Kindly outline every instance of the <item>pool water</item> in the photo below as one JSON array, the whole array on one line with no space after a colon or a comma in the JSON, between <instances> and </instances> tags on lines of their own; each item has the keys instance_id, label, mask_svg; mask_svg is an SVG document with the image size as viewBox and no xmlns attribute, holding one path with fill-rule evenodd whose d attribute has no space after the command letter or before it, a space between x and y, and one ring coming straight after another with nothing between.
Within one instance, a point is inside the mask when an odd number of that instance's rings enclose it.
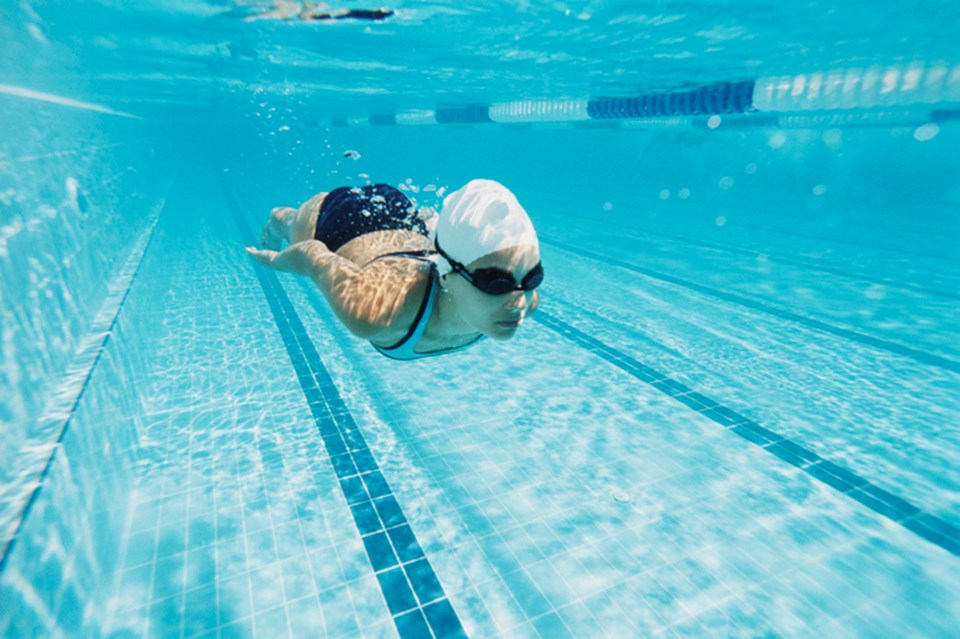
<instances>
[{"instance_id":1,"label":"pool water","mask_svg":"<svg viewBox=\"0 0 960 639\"><path fill-rule=\"evenodd\" d=\"M386 20L253 20L270 2L48 3L25 1L0 8L4 61L0 84L0 337L0 637L953 637L960 626L960 164L960 53L953 42L958 10L952 3L925 2L914 11L857 2L781 6L777 3L395 2ZM259 268L245 254L273 206L296 206L321 190L379 182L397 185L420 205L441 208L443 196L476 177L496 179L514 191L537 227L545 273L540 308L509 342L488 341L461 353L410 362L389 360L346 331L310 280Z\"/></svg>"}]
</instances>

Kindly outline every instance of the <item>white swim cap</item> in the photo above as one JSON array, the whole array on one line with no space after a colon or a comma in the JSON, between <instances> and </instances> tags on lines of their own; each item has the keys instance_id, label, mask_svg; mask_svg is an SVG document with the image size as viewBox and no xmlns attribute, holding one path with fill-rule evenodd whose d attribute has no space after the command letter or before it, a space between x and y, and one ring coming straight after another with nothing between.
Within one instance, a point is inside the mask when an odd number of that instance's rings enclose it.
<instances>
[{"instance_id":1,"label":"white swim cap","mask_svg":"<svg viewBox=\"0 0 960 639\"><path fill-rule=\"evenodd\" d=\"M466 265L481 257L499 250L525 245L538 246L537 235L530 219L512 192L496 181L477 178L446 197L432 238L436 244L438 240L442 249L452 259ZM441 275L452 271L451 265L442 256L438 256L438 267Z\"/></svg>"}]
</instances>

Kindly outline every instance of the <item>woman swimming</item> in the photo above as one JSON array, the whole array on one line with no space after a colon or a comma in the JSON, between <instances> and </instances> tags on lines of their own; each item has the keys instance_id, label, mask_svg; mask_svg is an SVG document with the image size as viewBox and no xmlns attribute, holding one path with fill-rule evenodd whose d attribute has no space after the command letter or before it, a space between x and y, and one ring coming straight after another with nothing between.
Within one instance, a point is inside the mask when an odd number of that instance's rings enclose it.
<instances>
[{"instance_id":1,"label":"woman swimming","mask_svg":"<svg viewBox=\"0 0 960 639\"><path fill-rule=\"evenodd\" d=\"M340 188L316 195L298 208L274 208L261 236L262 251L249 246L246 250L260 264L278 270L311 276L340 320L354 334L370 341L381 354L397 359L411 359L453 352L476 344L486 338L509 339L538 305L537 288L544 279L536 233L526 212L508 189L492 180L474 180L445 198L440 216L420 213L403 193L386 184ZM291 243L280 251L283 241Z\"/></svg>"}]
</instances>

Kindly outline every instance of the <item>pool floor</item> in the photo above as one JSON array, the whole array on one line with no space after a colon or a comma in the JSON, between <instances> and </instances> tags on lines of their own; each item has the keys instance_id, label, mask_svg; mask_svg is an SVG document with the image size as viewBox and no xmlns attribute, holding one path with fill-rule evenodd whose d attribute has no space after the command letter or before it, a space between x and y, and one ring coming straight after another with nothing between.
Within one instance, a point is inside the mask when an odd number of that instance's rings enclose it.
<instances>
[{"instance_id":1,"label":"pool floor","mask_svg":"<svg viewBox=\"0 0 960 639\"><path fill-rule=\"evenodd\" d=\"M599 246L603 226L544 220L540 238L548 274L540 316L509 343L488 342L462 354L410 363L389 361L343 330L310 282L257 268L242 252L268 211L236 183L181 179L171 191L121 316L128 338L110 343L142 364L137 379L112 380L95 372L90 383L135 385L140 409L117 418L137 435L124 440L134 473L125 502L96 506L123 514L117 570L104 575L94 634L113 637L761 637L954 637L960 620L960 510L937 482L938 473L952 482L952 455L914 441L900 422L931 420L957 381L950 352L930 343L912 349L948 361L947 367L877 343L870 329L821 314L800 317L710 276L664 269L625 246L576 253L571 247ZM907 403L883 366L925 372L927 392ZM784 282L817 260L784 255ZM711 335L688 349L662 327ZM48 606L53 617L82 604L60 591ZM745 242L726 258L756 263ZM21 546L9 565L14 575L29 558ZM858 376L859 393L843 391L843 380ZM81 403L74 427L90 426ZM598 274L616 272L617 286ZM897 456L913 450L913 465Z\"/></svg>"}]
</instances>

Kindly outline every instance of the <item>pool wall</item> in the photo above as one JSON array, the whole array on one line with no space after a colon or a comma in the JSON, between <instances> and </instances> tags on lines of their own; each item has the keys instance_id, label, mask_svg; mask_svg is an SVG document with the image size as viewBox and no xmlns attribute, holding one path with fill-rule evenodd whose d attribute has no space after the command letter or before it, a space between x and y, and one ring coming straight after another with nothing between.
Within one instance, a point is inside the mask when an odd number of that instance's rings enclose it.
<instances>
[{"instance_id":1,"label":"pool wall","mask_svg":"<svg viewBox=\"0 0 960 639\"><path fill-rule=\"evenodd\" d=\"M114 568L134 461L127 453L136 449L139 392L128 383L138 366L134 354L128 346L130 333L140 329L126 325L118 315L137 265L130 253L146 250L145 234L161 210L170 179L157 170L155 128L140 121L6 93L0 97L5 116L0 123L0 286L4 311L0 321L3 361L0 371L0 486L0 524L3 580L0 585L3 612L0 628L16 620L22 637L56 628L72 633L97 618L96 594L107 585L102 577Z\"/></svg>"}]
</instances>

